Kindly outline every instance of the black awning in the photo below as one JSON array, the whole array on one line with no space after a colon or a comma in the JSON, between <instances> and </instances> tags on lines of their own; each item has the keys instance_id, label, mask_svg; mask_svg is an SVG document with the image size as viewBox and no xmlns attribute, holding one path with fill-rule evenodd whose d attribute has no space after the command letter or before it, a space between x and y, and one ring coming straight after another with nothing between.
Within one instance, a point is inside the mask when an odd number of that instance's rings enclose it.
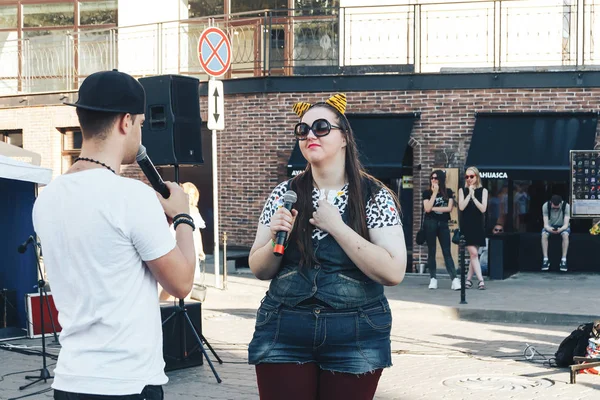
<instances>
[{"instance_id":1,"label":"black awning","mask_svg":"<svg viewBox=\"0 0 600 400\"><path fill-rule=\"evenodd\" d=\"M415 118L419 118L419 113L410 113L408 114L348 114L347 116L354 132L361 161L368 172L380 179L393 178L398 178L402 176L403 161ZM306 166L306 161L301 152L297 142L288 161L288 176L293 176L304 170Z\"/></svg>"},{"instance_id":2,"label":"black awning","mask_svg":"<svg viewBox=\"0 0 600 400\"><path fill-rule=\"evenodd\" d=\"M549 113L480 113L476 115L476 121L466 162L466 166L474 165L483 172L482 177L493 178L507 177L513 179L569 179L569 150L585 150L594 148L598 113Z\"/></svg>"}]
</instances>

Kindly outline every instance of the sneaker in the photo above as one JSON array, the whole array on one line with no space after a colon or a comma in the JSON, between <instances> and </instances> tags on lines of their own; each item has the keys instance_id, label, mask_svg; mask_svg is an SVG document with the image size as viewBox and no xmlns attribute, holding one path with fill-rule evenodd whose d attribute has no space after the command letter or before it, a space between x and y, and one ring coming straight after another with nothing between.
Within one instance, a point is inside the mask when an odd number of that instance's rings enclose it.
<instances>
[{"instance_id":1,"label":"sneaker","mask_svg":"<svg viewBox=\"0 0 600 400\"><path fill-rule=\"evenodd\" d=\"M429 289L437 289L438 287L437 279L435 278L431 278L429 286Z\"/></svg>"},{"instance_id":2,"label":"sneaker","mask_svg":"<svg viewBox=\"0 0 600 400\"><path fill-rule=\"evenodd\" d=\"M452 279L451 290L460 290L461 288L461 283L459 279L457 278Z\"/></svg>"},{"instance_id":3,"label":"sneaker","mask_svg":"<svg viewBox=\"0 0 600 400\"><path fill-rule=\"evenodd\" d=\"M566 260L561 260L560 264L560 268L559 266L561 272L567 272L568 270Z\"/></svg>"},{"instance_id":4,"label":"sneaker","mask_svg":"<svg viewBox=\"0 0 600 400\"><path fill-rule=\"evenodd\" d=\"M550 267L550 265L549 260L544 260L542 264L542 266L541 270L544 271L548 271Z\"/></svg>"}]
</instances>

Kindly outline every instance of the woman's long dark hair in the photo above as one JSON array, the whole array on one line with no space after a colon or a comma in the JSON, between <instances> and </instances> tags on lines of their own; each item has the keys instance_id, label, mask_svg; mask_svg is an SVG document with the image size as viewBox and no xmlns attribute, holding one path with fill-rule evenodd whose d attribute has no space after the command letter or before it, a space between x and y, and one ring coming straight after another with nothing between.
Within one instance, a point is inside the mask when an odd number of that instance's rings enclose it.
<instances>
[{"instance_id":1,"label":"woman's long dark hair","mask_svg":"<svg viewBox=\"0 0 600 400\"><path fill-rule=\"evenodd\" d=\"M430 176L430 190L432 190L431 183L431 178L434 174L437 175L439 188L438 194L439 192L446 201L448 198L447 190L446 185L446 175L445 171L441 170L438 169L433 171Z\"/></svg>"},{"instance_id":2,"label":"woman's long dark hair","mask_svg":"<svg viewBox=\"0 0 600 400\"><path fill-rule=\"evenodd\" d=\"M323 103L317 103L310 108L321 107L332 110L337 116L337 123L341 128L346 140L345 163L345 171L348 182L348 225L365 239L370 240L366 221L366 207L363 184L368 184L371 188L371 199L384 184L365 172L360 160L354 134L347 118L333 107ZM291 188L299 193L297 201L294 208L299 211L289 240L296 243L301 255L299 268L311 267L317 263L313 249L312 238L313 225L309 222L314 210L312 201L313 179L311 166L308 162L305 171L291 180ZM401 205L392 192L398 211Z\"/></svg>"}]
</instances>

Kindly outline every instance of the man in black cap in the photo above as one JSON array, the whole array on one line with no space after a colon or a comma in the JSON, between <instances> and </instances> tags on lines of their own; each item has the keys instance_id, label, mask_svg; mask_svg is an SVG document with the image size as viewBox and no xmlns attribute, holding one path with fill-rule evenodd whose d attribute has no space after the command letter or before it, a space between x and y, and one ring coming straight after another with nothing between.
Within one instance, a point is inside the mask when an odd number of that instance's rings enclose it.
<instances>
[{"instance_id":1,"label":"man in black cap","mask_svg":"<svg viewBox=\"0 0 600 400\"><path fill-rule=\"evenodd\" d=\"M163 399L162 385L169 381L164 372L161 320L157 288L157 281L172 295L183 299L191 290L195 263L195 254L192 233L194 229L187 196L177 184L166 182L171 194L166 200L143 182L119 176L121 165L133 163L141 141L141 127L144 121L145 93L140 83L129 75L114 70L95 73L84 80L79 91L79 99L74 105L79 119L83 137L81 154L67 173L54 179L39 195L33 210L34 227L44 246L44 260L62 328L60 339L62 347L55 371L54 386L54 399L73 400L97 399L88 395L103 395L102 399ZM176 239L171 235L165 215L174 221Z\"/></svg>"},{"instance_id":2,"label":"man in black cap","mask_svg":"<svg viewBox=\"0 0 600 400\"><path fill-rule=\"evenodd\" d=\"M542 271L548 271L550 267L550 263L548 257L548 242L550 236L560 235L562 239L562 255L559 267L561 272L568 272L567 261L567 254L569 246L570 226L570 205L559 195L553 195L550 201L546 202L542 207L543 221L544 223L541 236L541 240L543 256Z\"/></svg>"}]
</instances>

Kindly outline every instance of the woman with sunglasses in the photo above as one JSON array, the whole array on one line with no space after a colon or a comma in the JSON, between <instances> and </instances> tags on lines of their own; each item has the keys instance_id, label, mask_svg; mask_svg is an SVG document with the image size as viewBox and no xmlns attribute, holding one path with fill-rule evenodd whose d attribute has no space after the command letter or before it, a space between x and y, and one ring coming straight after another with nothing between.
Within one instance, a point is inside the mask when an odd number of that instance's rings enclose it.
<instances>
[{"instance_id":1,"label":"woman with sunglasses","mask_svg":"<svg viewBox=\"0 0 600 400\"><path fill-rule=\"evenodd\" d=\"M467 250L469 253L470 262L465 284L466 288L471 288L473 284L471 280L474 273L479 281L478 288L484 290L485 286L480 264L478 252L478 248L485 245L484 216L487 208L488 198L488 190L482 187L479 170L476 167L472 166L465 171L465 183L464 188L459 189L459 209L462 213L460 220L460 226L461 232L464 236Z\"/></svg>"},{"instance_id":2,"label":"woman with sunglasses","mask_svg":"<svg viewBox=\"0 0 600 400\"><path fill-rule=\"evenodd\" d=\"M264 206L249 259L250 268L257 278L264 280L272 279L267 293L258 310L254 334L248 350L249 363L255 366L260 399L373 399L383 368L391 366L390 336L392 315L382 287L400 284L404 277L407 257L397 198L380 183L362 170L353 133L345 114L345 95L337 94L321 104L296 103L294 110L301 118L294 131L301 151L308 163L304 172L275 188ZM274 255L276 234L281 231L289 233L283 256ZM292 211L283 206L283 199L291 189L298 195Z\"/></svg>"},{"instance_id":3,"label":"woman with sunglasses","mask_svg":"<svg viewBox=\"0 0 600 400\"><path fill-rule=\"evenodd\" d=\"M457 277L454 261L452 257L451 250L450 230L448 224L450 217L450 213L454 206L454 194L451 189L446 189L446 175L444 171L440 170L434 170L430 176L430 184L428 189L423 192L423 204L425 213L424 220L424 228L428 252L427 267L430 273L430 282L429 289L438 289L438 284L436 274L437 270L436 261L436 238L439 240L443 255L446 269L452 282L451 287L452 290L460 290L461 286L460 281Z\"/></svg>"}]
</instances>

